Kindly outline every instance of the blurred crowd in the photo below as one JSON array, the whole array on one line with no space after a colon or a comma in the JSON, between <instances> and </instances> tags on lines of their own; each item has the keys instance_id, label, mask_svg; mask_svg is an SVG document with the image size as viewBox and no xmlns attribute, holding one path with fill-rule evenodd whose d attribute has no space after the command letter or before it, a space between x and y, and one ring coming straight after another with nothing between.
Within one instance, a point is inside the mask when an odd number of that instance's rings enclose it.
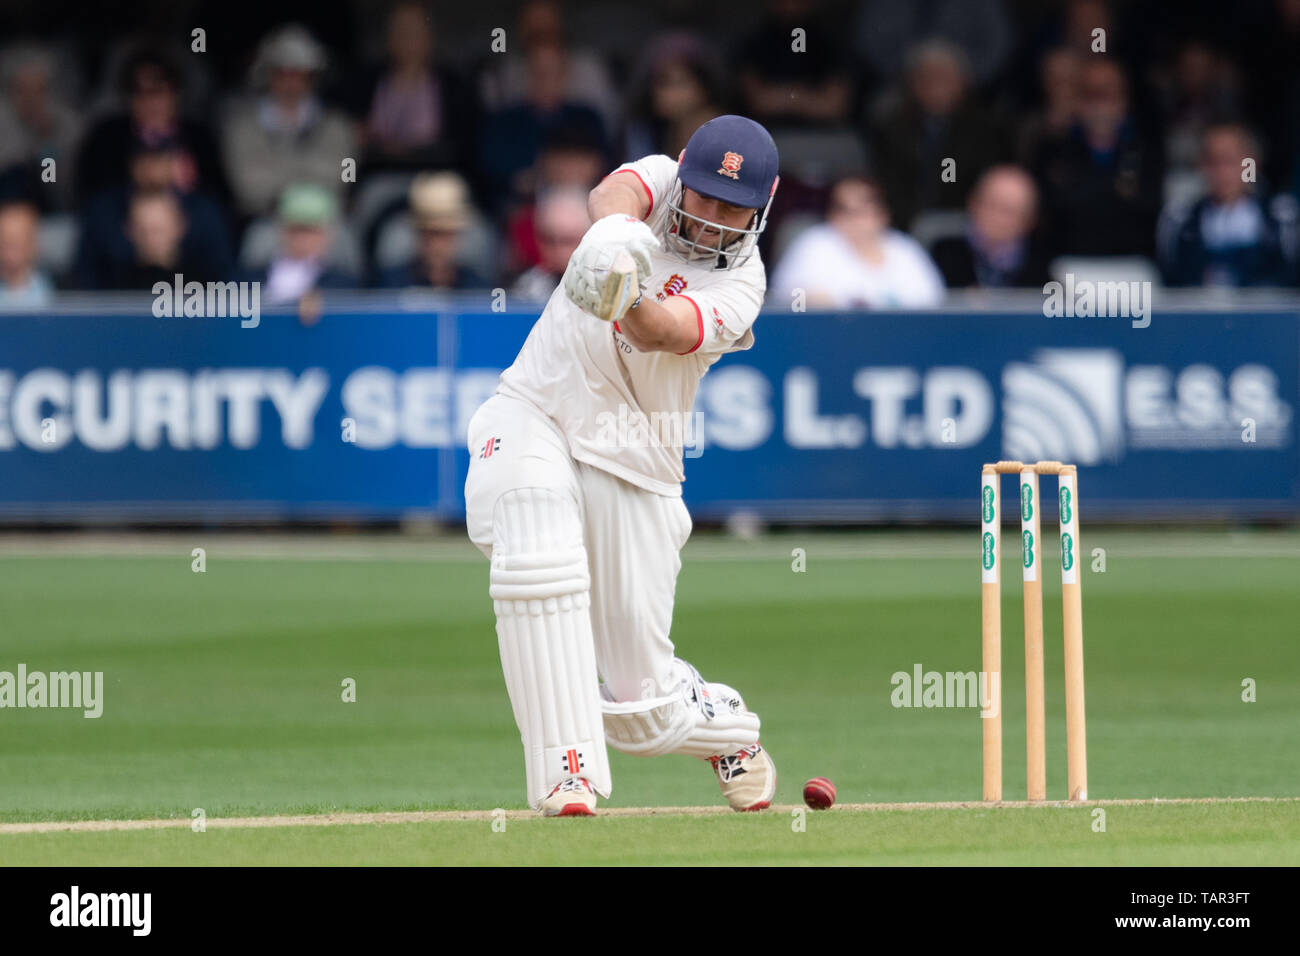
<instances>
[{"instance_id":1,"label":"blurred crowd","mask_svg":"<svg viewBox=\"0 0 1300 956\"><path fill-rule=\"evenodd\" d=\"M1300 188L1300 0L1241 0L1231 6L1073 0L1025 4L1004 0L766 0L722 34L661 24L620 55L572 22L574 8L549 0L520 3L499 52L488 35L447 41L434 5L402 1L380 9L372 58L342 25L340 0L245 24L242 43L196 54L189 36L166 43L137 30L91 55L56 36L9 37L0 52L0 306L39 306L57 289L147 290L158 280L260 280L268 303L294 302L315 288L510 289L529 300L548 297L588 224L585 193L617 164L652 152L675 156L698 125L721 113L742 112L768 125L782 153L782 178L763 245L772 306L805 297L808 307L925 307L939 303L948 288L1038 287L1059 272L1123 268L1169 286L1287 287L1297 285L1296 199Z\"/></svg>"}]
</instances>

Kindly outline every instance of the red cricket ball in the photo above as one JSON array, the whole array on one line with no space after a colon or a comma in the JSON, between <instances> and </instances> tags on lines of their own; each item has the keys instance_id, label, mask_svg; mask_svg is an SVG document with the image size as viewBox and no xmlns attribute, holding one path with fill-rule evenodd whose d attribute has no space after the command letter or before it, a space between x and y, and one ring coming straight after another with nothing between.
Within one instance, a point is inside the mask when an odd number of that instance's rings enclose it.
<instances>
[{"instance_id":1,"label":"red cricket ball","mask_svg":"<svg viewBox=\"0 0 1300 956\"><path fill-rule=\"evenodd\" d=\"M805 803L814 810L823 810L832 807L836 798L836 790L834 784L826 777L814 777L805 783L803 793Z\"/></svg>"}]
</instances>

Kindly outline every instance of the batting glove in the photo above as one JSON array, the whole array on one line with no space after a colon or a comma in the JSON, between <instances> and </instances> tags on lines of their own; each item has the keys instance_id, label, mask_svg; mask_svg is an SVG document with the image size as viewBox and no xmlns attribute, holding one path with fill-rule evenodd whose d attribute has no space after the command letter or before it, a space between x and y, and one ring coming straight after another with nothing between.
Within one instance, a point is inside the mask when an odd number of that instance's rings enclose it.
<instances>
[{"instance_id":1,"label":"batting glove","mask_svg":"<svg viewBox=\"0 0 1300 956\"><path fill-rule=\"evenodd\" d=\"M616 214L599 219L588 231L571 257L563 279L566 295L583 310L606 321L617 321L640 300L640 285L651 273L650 251L659 247L659 241L645 223L631 216ZM624 253L631 258L634 271L614 268L617 260Z\"/></svg>"},{"instance_id":2,"label":"batting glove","mask_svg":"<svg viewBox=\"0 0 1300 956\"><path fill-rule=\"evenodd\" d=\"M660 247L660 241L646 223L632 216L621 214L614 214L601 218L589 228L576 252L581 252L584 246L627 250L637 264L639 282L646 282L652 270L651 253Z\"/></svg>"},{"instance_id":3,"label":"batting glove","mask_svg":"<svg viewBox=\"0 0 1300 956\"><path fill-rule=\"evenodd\" d=\"M576 253L571 259L564 276L563 283L566 294L579 308L605 321L618 321L641 300L638 277L639 268L625 251L598 250L581 261ZM622 259L621 268L615 268L616 261Z\"/></svg>"}]
</instances>

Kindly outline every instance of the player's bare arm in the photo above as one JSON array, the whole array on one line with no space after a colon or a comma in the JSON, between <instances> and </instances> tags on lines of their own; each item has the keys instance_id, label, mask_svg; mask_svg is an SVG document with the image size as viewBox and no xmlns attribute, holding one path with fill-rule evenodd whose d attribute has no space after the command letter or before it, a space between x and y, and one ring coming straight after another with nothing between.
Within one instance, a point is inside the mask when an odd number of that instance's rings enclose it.
<instances>
[{"instance_id":1,"label":"player's bare arm","mask_svg":"<svg viewBox=\"0 0 1300 956\"><path fill-rule=\"evenodd\" d=\"M690 352L699 344L701 335L700 316L695 303L688 297L673 296L661 303L643 296L621 316L605 316L619 319L619 330L638 351L665 351L681 355ZM705 196L687 187L682 196L683 209L690 217L683 222L682 229L689 240L706 245L718 244L720 248L727 248L740 239L741 231L753 223L758 210ZM593 217L620 216L644 217L649 208L649 200L641 181L634 173L625 171L608 176L589 196L589 209Z\"/></svg>"},{"instance_id":2,"label":"player's bare arm","mask_svg":"<svg viewBox=\"0 0 1300 956\"><path fill-rule=\"evenodd\" d=\"M608 215L621 214L633 216L644 221L650 210L650 198L643 183L635 173L625 170L614 173L607 177L591 191L588 201L588 210L592 223L596 222Z\"/></svg>"},{"instance_id":3,"label":"player's bare arm","mask_svg":"<svg viewBox=\"0 0 1300 956\"><path fill-rule=\"evenodd\" d=\"M619 331L639 351L664 351L682 354L693 350L700 340L700 319L695 304L685 296L671 296L662 303L643 297L640 304L630 309L619 322Z\"/></svg>"}]
</instances>

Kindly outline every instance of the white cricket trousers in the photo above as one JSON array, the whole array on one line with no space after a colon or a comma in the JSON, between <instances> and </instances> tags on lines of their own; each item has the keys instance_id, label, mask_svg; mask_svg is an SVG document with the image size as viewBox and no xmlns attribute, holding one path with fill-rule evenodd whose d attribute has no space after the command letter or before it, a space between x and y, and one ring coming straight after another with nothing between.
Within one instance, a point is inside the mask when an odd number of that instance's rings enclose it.
<instances>
[{"instance_id":1,"label":"white cricket trousers","mask_svg":"<svg viewBox=\"0 0 1300 956\"><path fill-rule=\"evenodd\" d=\"M614 700L627 701L668 693L676 684L673 667L674 646L670 636L676 580L681 568L680 551L691 533L692 522L682 498L657 495L571 457L565 436L552 421L532 405L509 396L495 395L481 406L468 425L470 464L465 488L469 537L491 559L497 502L510 491L545 488L573 500L580 516L590 575L590 612L597 668Z\"/></svg>"}]
</instances>

